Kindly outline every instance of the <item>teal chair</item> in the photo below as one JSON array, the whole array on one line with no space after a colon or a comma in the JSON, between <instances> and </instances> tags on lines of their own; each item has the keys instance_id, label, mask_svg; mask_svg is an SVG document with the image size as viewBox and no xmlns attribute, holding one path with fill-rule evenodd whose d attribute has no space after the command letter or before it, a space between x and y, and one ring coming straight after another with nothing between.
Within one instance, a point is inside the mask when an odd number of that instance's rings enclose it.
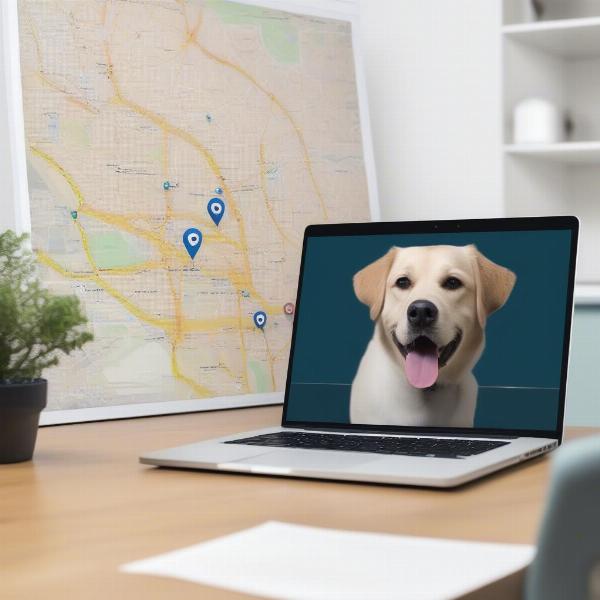
<instances>
[{"instance_id":1,"label":"teal chair","mask_svg":"<svg viewBox=\"0 0 600 600\"><path fill-rule=\"evenodd\" d=\"M553 462L552 475L548 500L539 536L537 555L527 572L525 584L525 600L600 600L600 436L567 443L559 449Z\"/></svg>"}]
</instances>

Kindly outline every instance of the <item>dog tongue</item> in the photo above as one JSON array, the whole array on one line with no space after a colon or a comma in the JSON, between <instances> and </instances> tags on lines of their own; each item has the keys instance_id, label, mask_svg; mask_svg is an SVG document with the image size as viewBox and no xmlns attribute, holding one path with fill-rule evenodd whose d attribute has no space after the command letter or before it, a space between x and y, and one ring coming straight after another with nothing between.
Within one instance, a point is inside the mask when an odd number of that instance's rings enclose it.
<instances>
[{"instance_id":1,"label":"dog tongue","mask_svg":"<svg viewBox=\"0 0 600 600\"><path fill-rule=\"evenodd\" d=\"M406 373L409 383L416 388L426 388L431 386L436 382L438 375L438 357L437 346L428 340L424 343L417 343L415 349L407 354L406 360Z\"/></svg>"}]
</instances>

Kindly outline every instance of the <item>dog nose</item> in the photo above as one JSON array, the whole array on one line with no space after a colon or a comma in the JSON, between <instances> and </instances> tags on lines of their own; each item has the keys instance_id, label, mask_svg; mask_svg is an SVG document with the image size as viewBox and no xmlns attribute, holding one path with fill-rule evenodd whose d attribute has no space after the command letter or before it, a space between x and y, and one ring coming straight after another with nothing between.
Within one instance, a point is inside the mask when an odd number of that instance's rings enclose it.
<instances>
[{"instance_id":1,"label":"dog nose","mask_svg":"<svg viewBox=\"0 0 600 600\"><path fill-rule=\"evenodd\" d=\"M436 321L438 314L438 310L434 303L427 300L416 300L410 304L407 310L407 317L410 325L415 328L425 328L432 325Z\"/></svg>"}]
</instances>

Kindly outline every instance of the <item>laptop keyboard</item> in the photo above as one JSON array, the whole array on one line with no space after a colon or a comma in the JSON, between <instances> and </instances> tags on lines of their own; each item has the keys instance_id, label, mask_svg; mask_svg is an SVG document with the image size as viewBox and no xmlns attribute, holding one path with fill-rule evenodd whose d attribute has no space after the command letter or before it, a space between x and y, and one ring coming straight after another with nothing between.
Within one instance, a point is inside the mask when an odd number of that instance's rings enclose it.
<instances>
[{"instance_id":1,"label":"laptop keyboard","mask_svg":"<svg viewBox=\"0 0 600 600\"><path fill-rule=\"evenodd\" d=\"M459 459L489 451L508 444L507 441L455 439L428 437L407 437L348 435L304 432L278 432L223 442L229 444L240 444L258 446L361 452L391 455L400 455Z\"/></svg>"}]
</instances>

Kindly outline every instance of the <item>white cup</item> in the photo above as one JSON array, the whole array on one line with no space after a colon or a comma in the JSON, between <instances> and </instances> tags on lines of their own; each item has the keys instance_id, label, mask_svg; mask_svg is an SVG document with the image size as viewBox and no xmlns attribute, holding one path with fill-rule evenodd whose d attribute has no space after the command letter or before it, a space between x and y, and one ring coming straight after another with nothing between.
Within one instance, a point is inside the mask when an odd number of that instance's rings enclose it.
<instances>
[{"instance_id":1,"label":"white cup","mask_svg":"<svg viewBox=\"0 0 600 600\"><path fill-rule=\"evenodd\" d=\"M527 98L518 103L514 108L513 139L515 144L549 144L564 141L565 137L565 132L562 114L558 107L549 101L539 98Z\"/></svg>"}]
</instances>

